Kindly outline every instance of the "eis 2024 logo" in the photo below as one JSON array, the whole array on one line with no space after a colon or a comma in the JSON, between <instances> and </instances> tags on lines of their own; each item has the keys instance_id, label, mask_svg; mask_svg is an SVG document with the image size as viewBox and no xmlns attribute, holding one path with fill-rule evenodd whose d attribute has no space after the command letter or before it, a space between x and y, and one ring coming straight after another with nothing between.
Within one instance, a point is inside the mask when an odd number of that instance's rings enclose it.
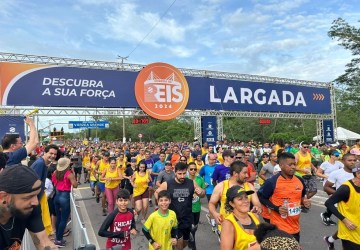
<instances>
[{"instance_id":1,"label":"eis 2024 logo","mask_svg":"<svg viewBox=\"0 0 360 250\"><path fill-rule=\"evenodd\" d=\"M148 65L140 71L135 83L135 94L137 102L144 112L154 118L162 120L167 120L175 118L181 114L184 111L188 101L189 95L189 90L187 82L182 73L176 68L171 65L164 63L154 63Z\"/></svg>"}]
</instances>

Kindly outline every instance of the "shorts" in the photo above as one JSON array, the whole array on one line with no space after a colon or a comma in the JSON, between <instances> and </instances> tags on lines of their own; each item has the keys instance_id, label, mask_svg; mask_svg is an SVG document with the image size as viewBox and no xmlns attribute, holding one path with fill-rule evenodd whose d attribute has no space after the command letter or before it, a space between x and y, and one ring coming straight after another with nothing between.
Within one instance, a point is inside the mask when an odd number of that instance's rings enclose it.
<instances>
[{"instance_id":1,"label":"shorts","mask_svg":"<svg viewBox=\"0 0 360 250\"><path fill-rule=\"evenodd\" d=\"M134 201L136 201L144 199L148 199L149 197L149 188L147 188L143 194L136 196L133 197Z\"/></svg>"},{"instance_id":2,"label":"shorts","mask_svg":"<svg viewBox=\"0 0 360 250\"><path fill-rule=\"evenodd\" d=\"M306 189L306 193L313 192L317 192L317 185L315 180L315 176L309 175L307 175L302 177L305 184Z\"/></svg>"},{"instance_id":3,"label":"shorts","mask_svg":"<svg viewBox=\"0 0 360 250\"><path fill-rule=\"evenodd\" d=\"M83 167L83 173L88 173L89 170L87 168Z\"/></svg>"},{"instance_id":4,"label":"shorts","mask_svg":"<svg viewBox=\"0 0 360 250\"><path fill-rule=\"evenodd\" d=\"M177 239L181 239L187 241L188 241L190 237L191 227L186 227L188 228L178 228L177 231Z\"/></svg>"},{"instance_id":5,"label":"shorts","mask_svg":"<svg viewBox=\"0 0 360 250\"><path fill-rule=\"evenodd\" d=\"M90 188L93 189L95 188L98 181L90 181Z\"/></svg>"},{"instance_id":6,"label":"shorts","mask_svg":"<svg viewBox=\"0 0 360 250\"><path fill-rule=\"evenodd\" d=\"M97 182L99 183L97 184L99 189L101 193L105 193L105 183L101 182Z\"/></svg>"},{"instance_id":7,"label":"shorts","mask_svg":"<svg viewBox=\"0 0 360 250\"><path fill-rule=\"evenodd\" d=\"M72 168L74 169L74 173L77 174L81 174L82 172L82 167L75 167L77 168Z\"/></svg>"}]
</instances>

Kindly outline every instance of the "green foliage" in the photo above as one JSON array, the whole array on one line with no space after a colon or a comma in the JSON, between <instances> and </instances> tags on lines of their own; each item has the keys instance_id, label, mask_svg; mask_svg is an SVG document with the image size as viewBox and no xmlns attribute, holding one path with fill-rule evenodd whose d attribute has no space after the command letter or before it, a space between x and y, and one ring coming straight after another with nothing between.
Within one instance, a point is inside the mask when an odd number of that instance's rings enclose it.
<instances>
[{"instance_id":1,"label":"green foliage","mask_svg":"<svg viewBox=\"0 0 360 250\"><path fill-rule=\"evenodd\" d=\"M339 44L351 52L354 57L346 66L345 74L339 76L336 80L338 83L347 85L348 86L358 86L360 78L360 57L359 59L360 51L360 29L350 25L342 18L337 18L339 19L334 20L328 34L332 39L339 41Z\"/></svg>"}]
</instances>

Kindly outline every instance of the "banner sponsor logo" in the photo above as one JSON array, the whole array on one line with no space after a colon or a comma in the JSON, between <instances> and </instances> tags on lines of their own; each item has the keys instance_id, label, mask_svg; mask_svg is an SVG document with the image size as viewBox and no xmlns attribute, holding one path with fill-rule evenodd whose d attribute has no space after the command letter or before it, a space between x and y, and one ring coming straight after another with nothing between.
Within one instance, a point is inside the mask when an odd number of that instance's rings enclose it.
<instances>
[{"instance_id":1,"label":"banner sponsor logo","mask_svg":"<svg viewBox=\"0 0 360 250\"><path fill-rule=\"evenodd\" d=\"M23 142L25 142L26 138L25 137L25 131L24 133L25 127L24 121L25 117L23 116L9 116L3 115L1 116L0 117L0 132L1 138L6 134L19 134Z\"/></svg>"},{"instance_id":2,"label":"banner sponsor logo","mask_svg":"<svg viewBox=\"0 0 360 250\"><path fill-rule=\"evenodd\" d=\"M189 90L187 82L185 78L179 70L171 65L163 63L154 63L143 68L136 79L135 86L135 96L139 105L143 110L145 112L152 117L162 120L167 120L175 118L181 114L184 111L188 101L189 95Z\"/></svg>"},{"instance_id":3,"label":"banner sponsor logo","mask_svg":"<svg viewBox=\"0 0 360 250\"><path fill-rule=\"evenodd\" d=\"M214 146L216 145L217 137L217 120L216 116L204 116L200 119L202 119L202 131L203 143L207 141L208 145Z\"/></svg>"},{"instance_id":4,"label":"banner sponsor logo","mask_svg":"<svg viewBox=\"0 0 360 250\"><path fill-rule=\"evenodd\" d=\"M324 143L333 143L331 142L335 141L334 135L334 131L333 120L323 120L323 129Z\"/></svg>"}]
</instances>

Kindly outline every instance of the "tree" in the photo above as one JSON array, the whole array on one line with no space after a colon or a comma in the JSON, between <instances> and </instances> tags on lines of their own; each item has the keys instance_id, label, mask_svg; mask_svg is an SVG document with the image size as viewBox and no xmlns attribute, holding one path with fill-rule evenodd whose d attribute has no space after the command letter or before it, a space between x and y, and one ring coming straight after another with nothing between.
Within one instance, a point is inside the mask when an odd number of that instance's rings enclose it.
<instances>
[{"instance_id":1,"label":"tree","mask_svg":"<svg viewBox=\"0 0 360 250\"><path fill-rule=\"evenodd\" d=\"M339 44L345 48L345 49L350 50L354 58L351 59L350 63L347 63L345 73L337 78L336 81L341 84L344 84L350 86L359 86L360 74L360 40L360 29L350 25L342 18L337 18L339 19L334 20L328 34L332 39L335 39L341 43Z\"/></svg>"}]
</instances>

